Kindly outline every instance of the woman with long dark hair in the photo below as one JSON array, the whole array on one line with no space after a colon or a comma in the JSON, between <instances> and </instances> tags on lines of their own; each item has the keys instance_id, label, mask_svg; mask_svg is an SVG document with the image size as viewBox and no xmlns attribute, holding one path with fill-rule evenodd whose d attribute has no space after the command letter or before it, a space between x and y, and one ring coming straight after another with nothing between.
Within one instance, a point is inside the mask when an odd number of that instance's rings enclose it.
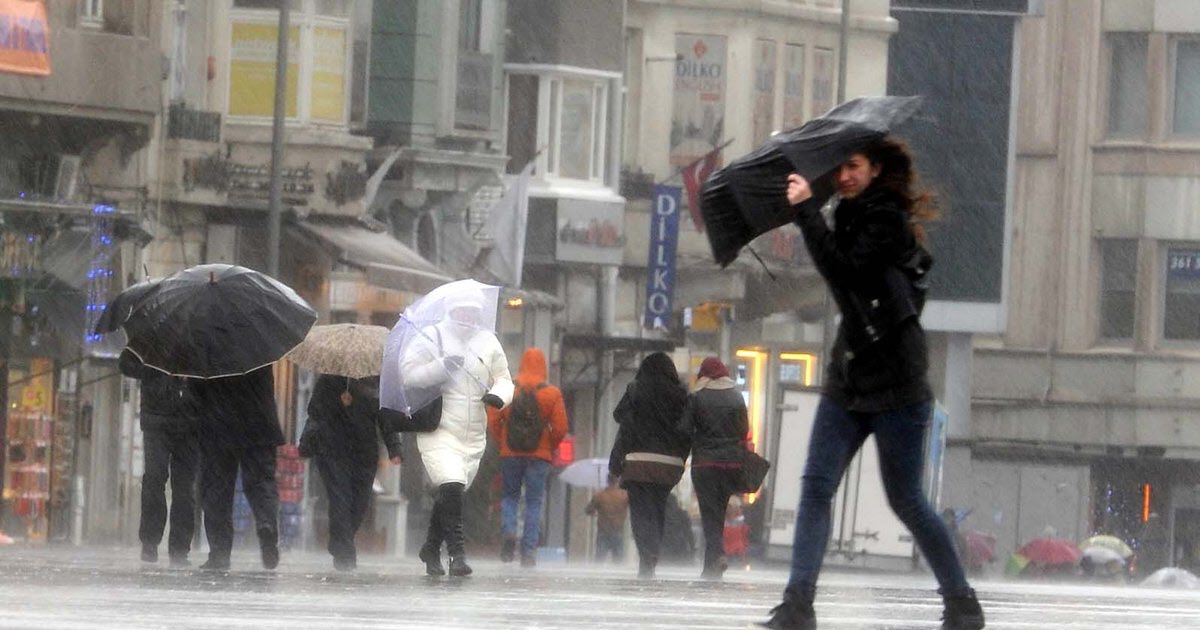
<instances>
[{"instance_id":1,"label":"woman with long dark hair","mask_svg":"<svg viewBox=\"0 0 1200 630\"><path fill-rule=\"evenodd\" d=\"M632 529L639 556L639 578L652 578L661 553L668 494L681 478L690 446L689 438L678 428L687 402L687 392L670 357L661 351L646 356L613 413L619 429L610 457L609 472L621 477L621 485L628 493Z\"/></svg>"},{"instance_id":2,"label":"woman with long dark hair","mask_svg":"<svg viewBox=\"0 0 1200 630\"><path fill-rule=\"evenodd\" d=\"M984 614L965 576L948 531L923 494L924 443L934 398L927 380L927 345L919 317L925 302L926 276L933 260L924 247L923 222L935 217L930 195L917 191L911 154L901 141L888 137L851 156L835 173L839 199L828 218L813 201L809 184L797 174L788 176L787 195L814 263L826 281L842 315L832 350L827 376L813 426L796 523L791 572L782 603L773 610L764 628L815 630L813 599L831 528L831 501L847 466L869 435L876 436L882 476L890 507L911 532L937 578L945 605L943 630L977 630L984 627Z\"/></svg>"}]
</instances>

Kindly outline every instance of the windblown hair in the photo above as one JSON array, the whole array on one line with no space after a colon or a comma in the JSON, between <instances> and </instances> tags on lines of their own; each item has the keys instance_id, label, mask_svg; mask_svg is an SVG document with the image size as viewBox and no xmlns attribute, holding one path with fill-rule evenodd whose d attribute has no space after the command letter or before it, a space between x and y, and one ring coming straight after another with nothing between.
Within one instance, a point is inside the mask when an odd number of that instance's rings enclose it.
<instances>
[{"instance_id":1,"label":"windblown hair","mask_svg":"<svg viewBox=\"0 0 1200 630\"><path fill-rule=\"evenodd\" d=\"M888 136L861 152L872 164L880 166L880 174L870 185L893 193L901 201L902 209L909 215L909 222L919 242L925 243L928 238L923 224L936 220L940 215L934 194L921 186L918 176L913 167L913 156L907 144L901 140L892 136Z\"/></svg>"}]
</instances>

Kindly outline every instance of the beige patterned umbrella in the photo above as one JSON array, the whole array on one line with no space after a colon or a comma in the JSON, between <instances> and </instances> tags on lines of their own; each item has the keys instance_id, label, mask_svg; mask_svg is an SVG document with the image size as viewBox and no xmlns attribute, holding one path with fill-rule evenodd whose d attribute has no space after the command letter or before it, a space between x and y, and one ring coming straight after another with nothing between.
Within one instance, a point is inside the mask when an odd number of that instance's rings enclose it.
<instances>
[{"instance_id":1,"label":"beige patterned umbrella","mask_svg":"<svg viewBox=\"0 0 1200 630\"><path fill-rule=\"evenodd\" d=\"M382 326L350 324L328 325L314 326L303 341L286 357L294 363L315 372L355 378L362 378L379 374L383 361L384 345L390 330Z\"/></svg>"}]
</instances>

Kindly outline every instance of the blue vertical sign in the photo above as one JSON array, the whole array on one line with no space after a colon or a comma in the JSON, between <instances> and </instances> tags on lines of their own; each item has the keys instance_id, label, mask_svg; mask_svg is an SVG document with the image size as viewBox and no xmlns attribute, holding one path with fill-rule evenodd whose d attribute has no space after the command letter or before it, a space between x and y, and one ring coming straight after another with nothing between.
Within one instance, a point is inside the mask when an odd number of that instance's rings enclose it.
<instances>
[{"instance_id":1,"label":"blue vertical sign","mask_svg":"<svg viewBox=\"0 0 1200 630\"><path fill-rule=\"evenodd\" d=\"M678 186L655 185L650 227L649 249L647 271L647 288L644 327L654 329L667 329L671 321L679 220L682 188Z\"/></svg>"}]
</instances>

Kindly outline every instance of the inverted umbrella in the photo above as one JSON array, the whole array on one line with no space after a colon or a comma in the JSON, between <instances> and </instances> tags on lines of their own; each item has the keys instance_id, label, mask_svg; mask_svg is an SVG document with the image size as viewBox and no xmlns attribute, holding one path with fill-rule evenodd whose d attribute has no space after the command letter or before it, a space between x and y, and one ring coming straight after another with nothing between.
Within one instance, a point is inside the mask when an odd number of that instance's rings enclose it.
<instances>
[{"instance_id":1,"label":"inverted umbrella","mask_svg":"<svg viewBox=\"0 0 1200 630\"><path fill-rule=\"evenodd\" d=\"M97 321L95 329L95 334L105 334L114 332L123 326L125 322L139 303L158 289L162 278L144 280L125 289L108 303Z\"/></svg>"},{"instance_id":2,"label":"inverted umbrella","mask_svg":"<svg viewBox=\"0 0 1200 630\"><path fill-rule=\"evenodd\" d=\"M301 342L315 321L317 314L307 302L286 285L264 274L242 267L223 264L207 264L192 267L164 279L156 290L137 305L123 325L129 338L128 349L148 366L169 374L197 378L215 378L245 374L275 362Z\"/></svg>"},{"instance_id":3,"label":"inverted umbrella","mask_svg":"<svg viewBox=\"0 0 1200 630\"><path fill-rule=\"evenodd\" d=\"M440 387L431 387L409 382L406 378L411 372L401 365L438 365L445 378L453 377L451 370L441 362L449 354L442 350L446 336L444 328L451 325L465 325L451 321L451 314L457 307L468 306L477 311L476 318L471 328L495 332L500 288L468 279L441 285L406 308L389 334L385 346L380 383L380 404L382 408L394 410L410 415L428 405L440 396ZM468 347L464 361L482 361L481 357L472 354ZM474 379L467 370L455 370L454 374L462 374ZM479 389L486 392L489 388L476 380Z\"/></svg>"},{"instance_id":4,"label":"inverted umbrella","mask_svg":"<svg viewBox=\"0 0 1200 630\"><path fill-rule=\"evenodd\" d=\"M809 182L814 195L810 203L823 204L835 191L834 170L854 153L862 150L886 136L890 129L911 117L920 106L921 97L857 97L796 129L775 135L753 152L735 160L711 176L701 192L701 209L714 259L723 267L732 262L743 247L759 235L790 222L794 215L786 199L786 176L797 172Z\"/></svg>"},{"instance_id":5,"label":"inverted umbrella","mask_svg":"<svg viewBox=\"0 0 1200 630\"><path fill-rule=\"evenodd\" d=\"M389 331L386 327L381 326L350 324L334 324L313 327L303 341L286 356L290 361L315 372L343 376L356 379L379 375L383 361L384 347Z\"/></svg>"}]
</instances>

